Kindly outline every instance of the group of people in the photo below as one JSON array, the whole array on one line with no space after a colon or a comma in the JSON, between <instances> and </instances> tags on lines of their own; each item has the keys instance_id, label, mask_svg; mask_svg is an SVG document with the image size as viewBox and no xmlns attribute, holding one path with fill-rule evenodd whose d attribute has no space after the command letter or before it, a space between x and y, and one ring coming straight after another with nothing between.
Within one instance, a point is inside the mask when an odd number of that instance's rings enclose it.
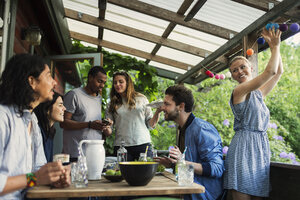
<instances>
[{"instance_id":1,"label":"group of people","mask_svg":"<svg viewBox=\"0 0 300 200\"><path fill-rule=\"evenodd\" d=\"M27 55L16 55L8 62L0 80L0 197L6 199L22 199L25 189L35 185L42 185L51 184L55 187L66 187L70 185L70 170L68 166L63 166L61 162L52 162L53 150L54 122L60 122L63 129L63 153L70 154L72 163L78 159L78 144L82 139L101 140L115 132L114 151L115 155L122 142L128 152L128 160L133 161L139 158L140 153L144 152L151 142L149 129L154 128L160 117L160 113L164 111L164 118L168 121L173 121L178 124L179 134L177 146L169 151L170 157L156 157L155 160L167 167L174 167L186 148L185 159L187 164L194 165L194 182L201 184L205 187L205 193L185 195L184 199L202 199L206 200L221 199L224 189L230 190L234 200L243 199L261 199L269 194L270 151L266 132L269 119L269 112L263 100L266 95L273 89L283 72L283 66L280 54L280 31L264 29L262 33L271 50L271 58L263 73L254 78L252 74L253 69L250 62L244 57L239 56L232 59L229 68L233 79L239 83L234 89L231 96L230 104L234 117L234 129L236 133L231 142L225 163L223 159L221 136L213 125L193 115L194 100L192 91L181 85L170 86L166 89L163 104L153 115L151 108L147 106L149 102L144 95L135 91L133 81L127 72L119 71L113 74L113 84L110 95L110 102L105 113L105 121L101 117L102 91L105 86L107 76L105 70L97 65L89 70L87 86L69 91L64 97L54 93L55 81L52 77L48 66L40 57Z\"/></svg>"}]
</instances>

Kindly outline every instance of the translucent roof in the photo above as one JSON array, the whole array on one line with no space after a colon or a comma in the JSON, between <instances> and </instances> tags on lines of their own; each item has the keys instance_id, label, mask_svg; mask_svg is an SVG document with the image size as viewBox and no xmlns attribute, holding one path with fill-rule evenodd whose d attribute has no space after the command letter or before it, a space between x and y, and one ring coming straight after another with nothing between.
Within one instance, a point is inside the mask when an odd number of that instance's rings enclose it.
<instances>
[{"instance_id":1,"label":"translucent roof","mask_svg":"<svg viewBox=\"0 0 300 200\"><path fill-rule=\"evenodd\" d=\"M148 61L150 65L166 70L183 74L188 70L196 65L212 53L228 42L233 37L261 17L267 12L262 10L229 0L207 0L205 3L189 22L184 22L183 19L192 9L198 1L178 0L126 0L107 0L105 15L105 20L98 20L99 15L98 0L63 0L64 7L77 14L72 17L67 13L67 20L70 31L82 34L94 38L98 38L98 28L97 23L103 23L99 26L104 28L101 44L105 50L135 57L140 60ZM174 25L169 33L162 37L170 24ZM87 45L94 46L97 44L92 42L83 40Z\"/></svg>"}]
</instances>

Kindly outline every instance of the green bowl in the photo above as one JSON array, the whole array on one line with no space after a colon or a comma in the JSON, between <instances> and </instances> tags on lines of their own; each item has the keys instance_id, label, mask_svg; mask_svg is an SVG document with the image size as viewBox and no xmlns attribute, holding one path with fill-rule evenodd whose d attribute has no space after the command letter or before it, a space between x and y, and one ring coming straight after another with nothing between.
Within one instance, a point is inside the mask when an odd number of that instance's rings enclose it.
<instances>
[{"instance_id":1,"label":"green bowl","mask_svg":"<svg viewBox=\"0 0 300 200\"><path fill-rule=\"evenodd\" d=\"M128 184L134 186L142 186L146 185L151 181L155 174L157 170L158 164L157 162L138 162L134 161L132 162L120 162L119 164L121 172L122 175Z\"/></svg>"}]
</instances>

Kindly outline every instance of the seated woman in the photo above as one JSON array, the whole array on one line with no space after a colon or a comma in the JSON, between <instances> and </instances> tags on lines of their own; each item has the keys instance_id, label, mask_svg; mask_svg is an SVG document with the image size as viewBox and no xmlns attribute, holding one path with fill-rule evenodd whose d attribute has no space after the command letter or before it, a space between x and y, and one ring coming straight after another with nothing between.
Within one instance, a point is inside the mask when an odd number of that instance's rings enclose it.
<instances>
[{"instance_id":1,"label":"seated woman","mask_svg":"<svg viewBox=\"0 0 300 200\"><path fill-rule=\"evenodd\" d=\"M53 125L54 125L55 122L63 122L64 120L64 112L66 109L63 104L63 101L62 96L55 92L54 91L53 99L50 101L45 102L40 104L34 110L35 113L38 119L38 124L41 130L43 140L43 144L45 156L47 160L47 162L52 162L53 160L53 141L56 131Z\"/></svg>"}]
</instances>

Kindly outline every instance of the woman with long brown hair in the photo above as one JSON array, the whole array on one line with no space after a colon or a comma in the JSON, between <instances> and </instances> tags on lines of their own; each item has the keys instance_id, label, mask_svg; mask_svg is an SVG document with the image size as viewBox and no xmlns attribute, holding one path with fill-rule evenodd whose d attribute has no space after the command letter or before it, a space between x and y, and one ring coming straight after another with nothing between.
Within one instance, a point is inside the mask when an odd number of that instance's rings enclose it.
<instances>
[{"instance_id":1,"label":"woman with long brown hair","mask_svg":"<svg viewBox=\"0 0 300 200\"><path fill-rule=\"evenodd\" d=\"M135 91L133 82L130 76L127 72L119 71L113 74L113 86L110 95L111 100L106 113L106 117L114 122L115 131L114 152L115 156L117 151L123 140L125 143L125 147L128 152L128 161L132 161L138 159L141 152L145 152L147 146L149 146L151 142L150 133L148 129L153 128L156 124L159 118L160 112L160 107L153 115L150 107L146 106L149 102L146 97L142 94ZM112 131L110 127L109 129L102 130L110 134ZM152 150L148 151L148 155L151 155L151 151Z\"/></svg>"}]
</instances>

